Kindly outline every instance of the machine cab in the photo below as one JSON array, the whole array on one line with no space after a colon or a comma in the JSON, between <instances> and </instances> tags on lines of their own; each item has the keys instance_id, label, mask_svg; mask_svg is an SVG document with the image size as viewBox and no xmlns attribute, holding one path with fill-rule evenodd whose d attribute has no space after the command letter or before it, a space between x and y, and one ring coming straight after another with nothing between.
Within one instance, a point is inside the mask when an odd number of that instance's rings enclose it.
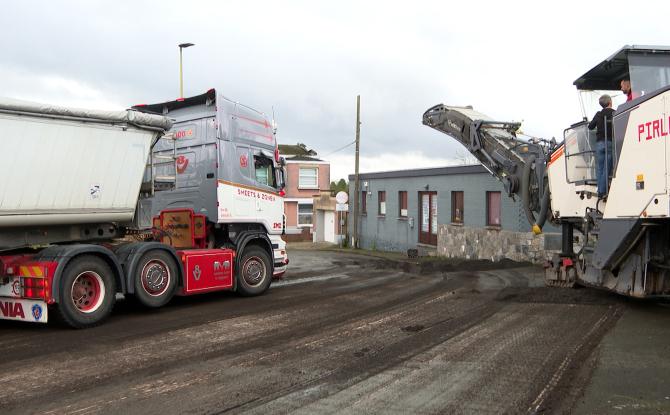
<instances>
[{"instance_id":1,"label":"machine cab","mask_svg":"<svg viewBox=\"0 0 670 415\"><path fill-rule=\"evenodd\" d=\"M596 139L595 130L588 130L588 121L592 119L596 112L602 109L598 103L600 96L607 93L613 98L613 107L616 111L613 122L613 174L615 174L619 154L621 150L626 124L625 114L641 102L667 88L670 83L670 46L645 46L627 45L622 48L577 79L574 83L578 90L583 119L564 131L565 155L567 182L579 185L596 185L596 164L595 159ZM627 96L620 91L621 81L629 78L634 100L627 102Z\"/></svg>"}]
</instances>

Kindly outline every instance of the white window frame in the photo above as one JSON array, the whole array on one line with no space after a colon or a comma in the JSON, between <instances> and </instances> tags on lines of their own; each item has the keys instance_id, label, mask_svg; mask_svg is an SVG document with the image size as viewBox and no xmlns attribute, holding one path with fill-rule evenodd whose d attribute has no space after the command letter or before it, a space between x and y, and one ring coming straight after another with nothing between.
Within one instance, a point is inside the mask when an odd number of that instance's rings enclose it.
<instances>
[{"instance_id":1,"label":"white window frame","mask_svg":"<svg viewBox=\"0 0 670 415\"><path fill-rule=\"evenodd\" d=\"M319 189L319 170L318 166L301 166L299 167L298 178L298 189L302 189L315 190ZM303 169L306 170L314 170L316 171L315 180L315 185L311 186L312 185L303 185L301 182L301 178L302 174L301 173Z\"/></svg>"},{"instance_id":2,"label":"white window frame","mask_svg":"<svg viewBox=\"0 0 670 415\"><path fill-rule=\"evenodd\" d=\"M378 191L378 216L385 217L386 215L386 192L387 191L383 190L382 191ZM384 201L379 200L379 196L382 192L384 195Z\"/></svg>"},{"instance_id":3,"label":"white window frame","mask_svg":"<svg viewBox=\"0 0 670 415\"><path fill-rule=\"evenodd\" d=\"M314 215L314 209L313 200L310 200L310 202L298 202L296 212L297 218L296 216L296 221L297 227L309 227L309 228L313 227ZM309 205L313 208L310 214L312 218L311 222L308 224L301 224L300 221L300 206L303 205ZM303 216L307 215L303 212Z\"/></svg>"}]
</instances>

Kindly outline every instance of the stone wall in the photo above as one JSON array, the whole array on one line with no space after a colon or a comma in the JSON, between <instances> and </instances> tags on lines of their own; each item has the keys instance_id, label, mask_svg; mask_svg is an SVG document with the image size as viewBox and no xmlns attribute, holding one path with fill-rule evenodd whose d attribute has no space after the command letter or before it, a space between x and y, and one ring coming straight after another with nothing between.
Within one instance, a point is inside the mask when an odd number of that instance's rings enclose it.
<instances>
[{"instance_id":1,"label":"stone wall","mask_svg":"<svg viewBox=\"0 0 670 415\"><path fill-rule=\"evenodd\" d=\"M555 252L560 251L560 234L546 234L534 235L530 232L517 232L492 228L480 228L447 224L438 226L438 234L437 255L455 258L474 259L487 259L493 261L498 261L505 258L517 261L526 261L536 263L541 263Z\"/></svg>"}]
</instances>

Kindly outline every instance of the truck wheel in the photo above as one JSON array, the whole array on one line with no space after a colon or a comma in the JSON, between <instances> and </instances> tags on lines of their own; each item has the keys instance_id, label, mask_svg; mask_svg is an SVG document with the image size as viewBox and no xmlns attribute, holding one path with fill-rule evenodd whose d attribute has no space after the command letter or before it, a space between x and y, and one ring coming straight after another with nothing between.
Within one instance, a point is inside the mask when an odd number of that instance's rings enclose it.
<instances>
[{"instance_id":1,"label":"truck wheel","mask_svg":"<svg viewBox=\"0 0 670 415\"><path fill-rule=\"evenodd\" d=\"M237 291L244 296L253 296L263 294L268 288L272 279L272 266L271 261L267 252L258 246L251 246L246 248L240 262L240 266L237 273Z\"/></svg>"},{"instance_id":2,"label":"truck wheel","mask_svg":"<svg viewBox=\"0 0 670 415\"><path fill-rule=\"evenodd\" d=\"M169 302L173 297L177 283L178 273L177 266L174 260L169 253L161 250L153 250L144 254L137 265L134 281L135 296L138 301L145 306L153 308L161 307Z\"/></svg>"},{"instance_id":3,"label":"truck wheel","mask_svg":"<svg viewBox=\"0 0 670 415\"><path fill-rule=\"evenodd\" d=\"M63 272L60 282L60 289L57 307L58 314L64 322L75 328L86 328L98 325L111 313L115 300L116 290L113 272L105 261L97 257L91 256L82 256L72 259Z\"/></svg>"}]
</instances>

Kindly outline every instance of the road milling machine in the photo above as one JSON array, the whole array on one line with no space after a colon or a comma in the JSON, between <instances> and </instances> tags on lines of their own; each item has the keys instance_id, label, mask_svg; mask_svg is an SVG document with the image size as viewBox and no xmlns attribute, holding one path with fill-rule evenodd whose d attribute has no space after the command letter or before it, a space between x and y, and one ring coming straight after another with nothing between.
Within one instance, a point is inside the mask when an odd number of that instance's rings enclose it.
<instances>
[{"instance_id":1,"label":"road milling machine","mask_svg":"<svg viewBox=\"0 0 670 415\"><path fill-rule=\"evenodd\" d=\"M510 197L520 199L533 231L538 234L547 220L562 229L562 250L545 264L545 279L548 286L571 287L577 284L605 289L628 296L641 298L670 296L670 199L669 182L670 144L670 46L625 46L573 82L578 89L584 118L563 131L563 142L533 138L523 138L519 131L520 123L495 121L469 107L459 107L440 104L432 107L423 114L423 123L458 140L501 182ZM613 163L608 182L608 191L605 197L598 197L596 182L596 130L589 130L587 117L591 118L599 108L587 106L605 91L616 91L623 79L630 79L634 98L617 106L613 118L612 158Z\"/></svg>"}]
</instances>

